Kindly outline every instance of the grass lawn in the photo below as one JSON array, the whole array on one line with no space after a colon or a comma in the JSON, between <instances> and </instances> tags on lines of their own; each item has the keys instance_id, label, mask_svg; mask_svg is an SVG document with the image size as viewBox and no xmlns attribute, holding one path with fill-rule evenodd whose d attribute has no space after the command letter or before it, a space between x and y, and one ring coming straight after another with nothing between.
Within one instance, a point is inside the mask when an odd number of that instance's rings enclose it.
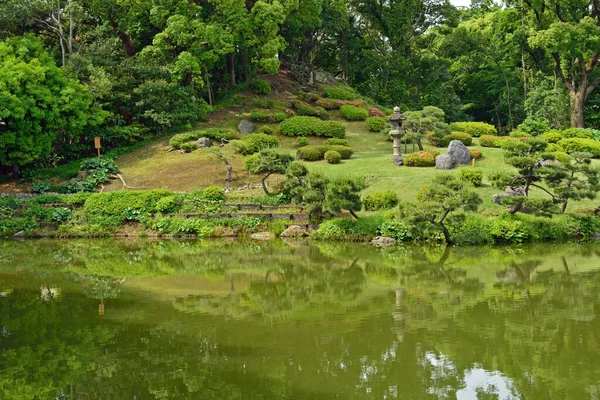
<instances>
[{"instance_id":1,"label":"grass lawn","mask_svg":"<svg viewBox=\"0 0 600 400\"><path fill-rule=\"evenodd\" d=\"M306 163L311 171L319 171L330 177L345 175L364 176L369 186L364 193L386 190L394 190L402 201L413 200L421 187L430 183L436 174L449 172L437 170L433 167L424 168L414 167L395 167L391 161L392 143L384 138L384 134L368 132L364 122L348 122L347 127L347 137L354 152L351 160L343 160L341 164L333 165L322 161ZM177 151L165 152L169 138L162 138L118 158L117 162L128 185L135 188L144 189L164 188L179 191L190 191L214 184L223 186L226 173L225 165L199 150L184 155ZM483 158L476 161L476 166L484 169L484 181L482 186L477 189L483 200L482 212L496 214L505 209L493 203L492 196L502 191L492 187L486 179L488 172L499 170L515 170L505 163L501 149L480 147L476 138L472 147L482 150ZM234 176L233 189L260 182L260 177L249 175L243 167L243 157L239 156L232 161ZM297 138L276 135L280 142L280 150L295 154L299 146ZM596 201L571 202L567 211L590 210L596 206ZM269 180L269 185L272 189L284 178L279 175L273 175ZM259 189L241 191L244 196L259 195L264 193ZM123 187L119 181L114 181L105 190L118 190ZM309 137L310 144L319 144L326 139ZM450 171L456 175L460 168L473 168L470 164ZM209 126L216 126L216 121L197 127L199 129ZM538 191L534 190L531 195L544 197ZM425 140L425 149L434 149ZM442 153L447 151L443 148L435 148ZM412 145L408 145L408 152L412 152ZM600 165L600 161L595 160L594 164ZM234 125L229 121L228 126Z\"/></svg>"}]
</instances>

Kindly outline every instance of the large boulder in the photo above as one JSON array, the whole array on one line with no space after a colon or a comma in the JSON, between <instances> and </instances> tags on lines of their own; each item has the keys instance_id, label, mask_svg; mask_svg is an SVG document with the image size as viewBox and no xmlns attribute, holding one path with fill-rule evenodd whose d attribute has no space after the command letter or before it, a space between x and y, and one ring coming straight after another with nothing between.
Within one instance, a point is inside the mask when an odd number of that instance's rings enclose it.
<instances>
[{"instance_id":1,"label":"large boulder","mask_svg":"<svg viewBox=\"0 0 600 400\"><path fill-rule=\"evenodd\" d=\"M471 156L469 150L461 141L457 140L452 140L449 144L448 149L448 153L457 163L464 164L469 164L471 161Z\"/></svg>"},{"instance_id":2,"label":"large boulder","mask_svg":"<svg viewBox=\"0 0 600 400\"><path fill-rule=\"evenodd\" d=\"M435 164L437 169L446 170L450 170L456 167L456 161L453 157L448 154L443 154L438 156L437 156L435 160Z\"/></svg>"},{"instance_id":3,"label":"large boulder","mask_svg":"<svg viewBox=\"0 0 600 400\"><path fill-rule=\"evenodd\" d=\"M280 234L280 237L301 237L308 236L308 234L307 229L298 225L290 225L287 229Z\"/></svg>"},{"instance_id":4,"label":"large boulder","mask_svg":"<svg viewBox=\"0 0 600 400\"><path fill-rule=\"evenodd\" d=\"M383 237L379 236L372 239L371 244L378 247L382 247L395 245L398 242L394 239L389 237Z\"/></svg>"},{"instance_id":5,"label":"large boulder","mask_svg":"<svg viewBox=\"0 0 600 400\"><path fill-rule=\"evenodd\" d=\"M194 143L196 144L198 148L204 148L211 147L212 145L212 143L210 139L205 137L201 137Z\"/></svg>"},{"instance_id":6,"label":"large boulder","mask_svg":"<svg viewBox=\"0 0 600 400\"><path fill-rule=\"evenodd\" d=\"M244 120L241 120L238 126L238 130L242 135L246 135L252 133L255 129L255 125L250 121L246 119L242 119Z\"/></svg>"}]
</instances>

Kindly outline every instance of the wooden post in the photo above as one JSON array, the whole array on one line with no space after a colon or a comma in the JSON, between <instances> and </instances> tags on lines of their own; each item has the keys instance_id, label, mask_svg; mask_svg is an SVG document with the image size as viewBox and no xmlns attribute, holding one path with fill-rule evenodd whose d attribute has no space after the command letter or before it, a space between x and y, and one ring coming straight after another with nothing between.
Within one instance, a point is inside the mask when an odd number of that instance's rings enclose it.
<instances>
[{"instance_id":1,"label":"wooden post","mask_svg":"<svg viewBox=\"0 0 600 400\"><path fill-rule=\"evenodd\" d=\"M97 150L97 155L99 159L100 157L100 150L101 148L100 137L95 137L94 140L95 147Z\"/></svg>"},{"instance_id":2,"label":"wooden post","mask_svg":"<svg viewBox=\"0 0 600 400\"><path fill-rule=\"evenodd\" d=\"M473 158L472 161L472 165L474 168L475 164L475 158Z\"/></svg>"}]
</instances>

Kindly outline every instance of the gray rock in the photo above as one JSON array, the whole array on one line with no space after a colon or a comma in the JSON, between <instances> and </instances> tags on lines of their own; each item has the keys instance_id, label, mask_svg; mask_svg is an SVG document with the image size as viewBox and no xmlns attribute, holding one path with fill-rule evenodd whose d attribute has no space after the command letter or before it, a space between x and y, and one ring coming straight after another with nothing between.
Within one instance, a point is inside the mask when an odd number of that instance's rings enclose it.
<instances>
[{"instance_id":1,"label":"gray rock","mask_svg":"<svg viewBox=\"0 0 600 400\"><path fill-rule=\"evenodd\" d=\"M20 231L16 233L12 236L15 238L23 238L25 236L25 232L24 231Z\"/></svg>"},{"instance_id":2,"label":"gray rock","mask_svg":"<svg viewBox=\"0 0 600 400\"><path fill-rule=\"evenodd\" d=\"M381 237L379 236L372 239L371 244L378 247L391 246L396 244L398 242L394 239L389 237Z\"/></svg>"},{"instance_id":3,"label":"gray rock","mask_svg":"<svg viewBox=\"0 0 600 400\"><path fill-rule=\"evenodd\" d=\"M448 154L444 154L437 156L435 160L435 164L437 169L445 170L449 170L455 168L456 166L456 161L453 157Z\"/></svg>"},{"instance_id":4,"label":"gray rock","mask_svg":"<svg viewBox=\"0 0 600 400\"><path fill-rule=\"evenodd\" d=\"M299 237L308 236L308 233L306 229L298 225L290 225L285 231L280 234L280 237Z\"/></svg>"},{"instance_id":5,"label":"gray rock","mask_svg":"<svg viewBox=\"0 0 600 400\"><path fill-rule=\"evenodd\" d=\"M250 121L246 119L242 119L244 120L241 120L238 126L238 130L242 135L246 135L252 133L255 129L255 125Z\"/></svg>"},{"instance_id":6,"label":"gray rock","mask_svg":"<svg viewBox=\"0 0 600 400\"><path fill-rule=\"evenodd\" d=\"M204 148L211 147L212 145L212 143L210 139L205 137L201 137L194 143L196 144L198 148Z\"/></svg>"},{"instance_id":7,"label":"gray rock","mask_svg":"<svg viewBox=\"0 0 600 400\"><path fill-rule=\"evenodd\" d=\"M250 238L257 240L271 240L275 238L275 236L273 233L269 232L258 232L250 235Z\"/></svg>"},{"instance_id":8,"label":"gray rock","mask_svg":"<svg viewBox=\"0 0 600 400\"><path fill-rule=\"evenodd\" d=\"M314 75L314 82L320 83L323 84L333 85L336 83L334 77L331 75L327 73L320 71L315 71L313 77Z\"/></svg>"},{"instance_id":9,"label":"gray rock","mask_svg":"<svg viewBox=\"0 0 600 400\"><path fill-rule=\"evenodd\" d=\"M471 157L468 149L461 141L457 140L452 140L449 144L448 149L448 153L457 163L464 164L469 164L471 161Z\"/></svg>"}]
</instances>

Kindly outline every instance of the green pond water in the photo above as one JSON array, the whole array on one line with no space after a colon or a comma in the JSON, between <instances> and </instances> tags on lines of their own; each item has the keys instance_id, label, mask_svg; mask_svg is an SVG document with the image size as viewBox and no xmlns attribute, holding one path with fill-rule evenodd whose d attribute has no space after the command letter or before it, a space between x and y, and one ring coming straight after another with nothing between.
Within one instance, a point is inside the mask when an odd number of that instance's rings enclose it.
<instances>
[{"instance_id":1,"label":"green pond water","mask_svg":"<svg viewBox=\"0 0 600 400\"><path fill-rule=\"evenodd\" d=\"M377 249L370 246L272 242L252 243L213 241L96 240L92 241L0 241L0 399L465 399L600 399L600 244L570 244L501 248L404 247Z\"/></svg>"}]
</instances>

